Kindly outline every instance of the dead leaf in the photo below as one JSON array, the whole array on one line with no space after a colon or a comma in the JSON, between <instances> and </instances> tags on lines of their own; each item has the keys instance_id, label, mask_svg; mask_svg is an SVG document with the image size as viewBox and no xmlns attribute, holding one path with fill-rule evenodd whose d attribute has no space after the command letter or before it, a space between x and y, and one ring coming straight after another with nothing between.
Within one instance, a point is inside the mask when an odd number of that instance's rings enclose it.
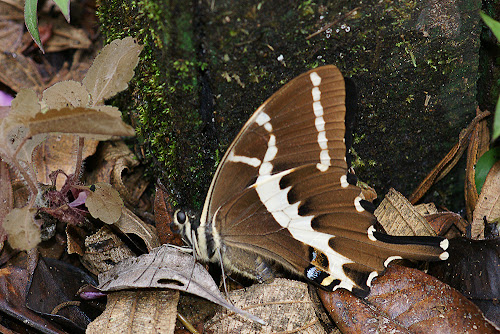
<instances>
[{"instance_id":1,"label":"dead leaf","mask_svg":"<svg viewBox=\"0 0 500 334\"><path fill-rule=\"evenodd\" d=\"M4 53L13 52L19 47L23 33L24 26L20 23L12 20L5 20L0 22L0 31L2 32L0 35L0 52Z\"/></svg>"},{"instance_id":2,"label":"dead leaf","mask_svg":"<svg viewBox=\"0 0 500 334\"><path fill-rule=\"evenodd\" d=\"M99 231L92 235L88 236L85 240L85 253L81 259L82 264L91 272L95 275L108 271L121 261L136 256L124 243L118 236L112 232L108 226L103 226Z\"/></svg>"},{"instance_id":3,"label":"dead leaf","mask_svg":"<svg viewBox=\"0 0 500 334\"><path fill-rule=\"evenodd\" d=\"M196 262L192 256L168 245L164 245L153 250L151 253L142 255L136 258L130 258L123 261L107 272L99 274L99 289L103 291L113 291L134 288L152 288L173 289L197 295L227 308L256 322L262 322L260 319L245 311L238 309L225 300L212 278L202 265Z\"/></svg>"},{"instance_id":4,"label":"dead leaf","mask_svg":"<svg viewBox=\"0 0 500 334\"><path fill-rule=\"evenodd\" d=\"M40 112L41 108L39 103L37 94L33 90L29 89L21 89L11 103L11 110L7 118L27 126L29 120L34 117Z\"/></svg>"},{"instance_id":5,"label":"dead leaf","mask_svg":"<svg viewBox=\"0 0 500 334\"><path fill-rule=\"evenodd\" d=\"M371 291L365 302L358 299L348 291L340 290L330 293L321 291L320 295L326 308L330 310L335 321L344 333L371 333L375 331L382 333L393 333L399 331L403 333L423 333L428 334L459 333L497 333L496 329L484 316L480 310L457 291L436 279L417 270L400 266L390 265L385 274L374 279Z\"/></svg>"},{"instance_id":6,"label":"dead leaf","mask_svg":"<svg viewBox=\"0 0 500 334\"><path fill-rule=\"evenodd\" d=\"M218 314L212 319L205 323L205 330L213 334L234 333L290 333L315 334L326 333L316 315L314 305L309 295L307 283L278 278L269 284L258 284L246 289L234 290L229 293L229 297L234 306L247 310L251 310L253 314L265 321L267 325L260 325L235 316L233 312L226 310Z\"/></svg>"},{"instance_id":7,"label":"dead leaf","mask_svg":"<svg viewBox=\"0 0 500 334\"><path fill-rule=\"evenodd\" d=\"M482 239L485 237L484 232L485 222L491 223L495 222L499 223L500 215L500 161L497 161L489 171L479 197L473 216L471 235L473 239Z\"/></svg>"},{"instance_id":8,"label":"dead leaf","mask_svg":"<svg viewBox=\"0 0 500 334\"><path fill-rule=\"evenodd\" d=\"M465 188L464 188L466 203L466 211L468 220L473 222L473 212L477 204L478 196L475 180L475 167L479 158L489 149L489 144L490 136L487 121L488 120L484 119L482 121L478 122L472 131L467 151L467 161L465 183ZM478 116L482 113L477 106L476 115Z\"/></svg>"},{"instance_id":9,"label":"dead leaf","mask_svg":"<svg viewBox=\"0 0 500 334\"><path fill-rule=\"evenodd\" d=\"M440 213L432 214L424 216L428 223L439 236L443 236L448 239L459 237L466 234L466 229L468 225L467 221L461 216L453 212L442 212Z\"/></svg>"},{"instance_id":10,"label":"dead leaf","mask_svg":"<svg viewBox=\"0 0 500 334\"><path fill-rule=\"evenodd\" d=\"M43 100L49 109L58 109L66 107L87 107L89 103L89 94L84 86L79 82L69 80L65 81L59 82L44 90L42 97Z\"/></svg>"},{"instance_id":11,"label":"dead leaf","mask_svg":"<svg viewBox=\"0 0 500 334\"><path fill-rule=\"evenodd\" d=\"M148 251L151 251L152 249L160 246L160 244L156 231L155 227L144 222L131 211L127 208L123 207L121 216L119 220L114 224L121 232L133 234L139 237L146 244Z\"/></svg>"},{"instance_id":12,"label":"dead leaf","mask_svg":"<svg viewBox=\"0 0 500 334\"><path fill-rule=\"evenodd\" d=\"M156 186L156 189L154 205L154 210L155 220L158 237L162 245L163 244L171 244L181 246L185 243L182 240L182 239L178 233L174 233L171 229L171 225L173 221L173 210L170 205L168 201L168 194L164 191L158 186Z\"/></svg>"},{"instance_id":13,"label":"dead leaf","mask_svg":"<svg viewBox=\"0 0 500 334\"><path fill-rule=\"evenodd\" d=\"M59 19L48 19L40 20L40 24L52 25L52 34L48 40L44 44L44 48L47 53L59 52L64 50L73 49L88 49L91 45L91 41L83 29L77 28L58 18Z\"/></svg>"},{"instance_id":14,"label":"dead leaf","mask_svg":"<svg viewBox=\"0 0 500 334\"><path fill-rule=\"evenodd\" d=\"M105 311L88 326L86 332L88 334L117 333L139 333L143 334L162 333L173 333L176 321L176 310L180 292L171 290L139 290L137 291L122 291L109 293L107 304Z\"/></svg>"},{"instance_id":15,"label":"dead leaf","mask_svg":"<svg viewBox=\"0 0 500 334\"><path fill-rule=\"evenodd\" d=\"M139 59L139 55L143 47L132 37L127 37L121 40L115 40L104 47L94 61L83 80L83 84L90 93L92 100L92 105L96 105L124 90L128 87L128 83L134 75L134 69L138 63Z\"/></svg>"},{"instance_id":16,"label":"dead leaf","mask_svg":"<svg viewBox=\"0 0 500 334\"><path fill-rule=\"evenodd\" d=\"M38 69L36 64L30 59L21 54L0 52L0 81L10 88L14 91L19 92L24 87L30 87L40 93L44 87L44 83Z\"/></svg>"},{"instance_id":17,"label":"dead leaf","mask_svg":"<svg viewBox=\"0 0 500 334\"><path fill-rule=\"evenodd\" d=\"M0 159L0 252L3 248L3 244L7 237L7 235L2 225L8 213L12 210L13 206L13 193L8 165Z\"/></svg>"},{"instance_id":18,"label":"dead leaf","mask_svg":"<svg viewBox=\"0 0 500 334\"><path fill-rule=\"evenodd\" d=\"M68 134L60 135L48 135L46 140L38 146L33 155L33 164L35 168L38 182L45 184L52 184L50 177L51 173L57 170L61 170L67 175L75 173L76 167L79 138L76 136ZM82 160L95 153L97 147L99 142L88 138L84 143ZM56 189L61 189L66 179L58 177L56 181Z\"/></svg>"},{"instance_id":19,"label":"dead leaf","mask_svg":"<svg viewBox=\"0 0 500 334\"><path fill-rule=\"evenodd\" d=\"M448 173L456 164L466 149L469 143L471 134L476 127L476 124L491 114L489 111L485 111L474 118L467 128L460 133L458 142L434 168L420 184L414 192L410 195L409 200L412 204L414 204L419 201L421 197L425 194L432 185L436 183L448 174Z\"/></svg>"},{"instance_id":20,"label":"dead leaf","mask_svg":"<svg viewBox=\"0 0 500 334\"><path fill-rule=\"evenodd\" d=\"M500 308L498 304L500 293L500 270L500 238L485 240L473 240L465 238L456 238L450 240L449 249L450 258L446 261L442 261L429 263L429 268L428 273L457 290L479 307L488 319L494 322L500 328Z\"/></svg>"},{"instance_id":21,"label":"dead leaf","mask_svg":"<svg viewBox=\"0 0 500 334\"><path fill-rule=\"evenodd\" d=\"M36 246L41 241L40 230L38 226L35 222L34 217L36 210L26 207L21 208L15 208L6 216L3 225L3 227L8 235L9 244L14 248L22 250L29 250Z\"/></svg>"},{"instance_id":22,"label":"dead leaf","mask_svg":"<svg viewBox=\"0 0 500 334\"><path fill-rule=\"evenodd\" d=\"M374 213L378 220L382 225L388 234L400 236L435 236L436 234L425 218L418 213L407 199L398 192L392 188L391 188L383 200L377 208Z\"/></svg>"},{"instance_id":23,"label":"dead leaf","mask_svg":"<svg viewBox=\"0 0 500 334\"><path fill-rule=\"evenodd\" d=\"M109 224L113 224L117 222L122 214L123 202L118 192L110 184L104 183L97 183L90 187L91 190L85 202L85 206L88 208L89 212L94 218L99 219L105 223Z\"/></svg>"}]
</instances>

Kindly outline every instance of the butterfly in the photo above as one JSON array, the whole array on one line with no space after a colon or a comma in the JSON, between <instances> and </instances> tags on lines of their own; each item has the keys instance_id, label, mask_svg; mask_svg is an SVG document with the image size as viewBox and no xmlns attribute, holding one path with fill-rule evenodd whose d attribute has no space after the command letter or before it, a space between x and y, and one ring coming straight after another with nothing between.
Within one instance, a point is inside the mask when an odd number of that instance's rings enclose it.
<instances>
[{"instance_id":1,"label":"butterfly","mask_svg":"<svg viewBox=\"0 0 500 334\"><path fill-rule=\"evenodd\" d=\"M328 65L311 70L295 78L276 92L256 110L233 141L219 164L209 190L200 216L179 209L174 213L173 226L193 249L201 260L221 263L224 269L261 281L269 280L280 267L313 282L325 290L344 288L360 295L367 295L373 279L384 271L390 261L403 258L430 261L447 259L448 240L440 237L411 237L391 236L376 230L374 226L373 204L365 200L355 176L349 172L346 154L345 97L345 80L336 66Z\"/></svg>"}]
</instances>

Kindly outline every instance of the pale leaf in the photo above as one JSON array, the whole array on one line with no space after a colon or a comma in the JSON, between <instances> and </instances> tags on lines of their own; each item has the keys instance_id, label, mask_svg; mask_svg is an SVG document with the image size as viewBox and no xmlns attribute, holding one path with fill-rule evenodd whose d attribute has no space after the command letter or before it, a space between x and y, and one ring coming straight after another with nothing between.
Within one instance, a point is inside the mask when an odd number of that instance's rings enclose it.
<instances>
[{"instance_id":1,"label":"pale leaf","mask_svg":"<svg viewBox=\"0 0 500 334\"><path fill-rule=\"evenodd\" d=\"M107 303L105 311L87 326L86 334L119 333L139 333L143 334L170 333L174 333L177 313L177 305L179 298L179 292L171 290L158 291L144 290L136 291L124 291L109 293L107 296Z\"/></svg>"},{"instance_id":2,"label":"pale leaf","mask_svg":"<svg viewBox=\"0 0 500 334\"><path fill-rule=\"evenodd\" d=\"M32 118L40 112L40 106L37 94L33 90L29 89L22 89L11 102L11 110L8 117L9 118L16 121L20 123L26 124L27 121Z\"/></svg>"},{"instance_id":3,"label":"pale leaf","mask_svg":"<svg viewBox=\"0 0 500 334\"><path fill-rule=\"evenodd\" d=\"M97 110L86 108L64 108L62 109L52 109L43 114L39 114L34 118L30 120L29 125L30 135L42 133L65 133L72 134L99 140L107 140L123 136L134 136L134 129L119 119L106 113L101 112Z\"/></svg>"},{"instance_id":4,"label":"pale leaf","mask_svg":"<svg viewBox=\"0 0 500 334\"><path fill-rule=\"evenodd\" d=\"M112 224L118 221L122 213L122 209L124 205L119 193L110 184L104 183L97 183L91 187L91 191L88 195L84 205L88 208L89 212L94 218L99 219L105 223Z\"/></svg>"},{"instance_id":5,"label":"pale leaf","mask_svg":"<svg viewBox=\"0 0 500 334\"><path fill-rule=\"evenodd\" d=\"M127 37L121 40L115 40L104 47L94 61L83 80L84 85L90 93L92 100L92 105L96 105L120 92L128 87L128 83L134 74L134 69L138 63L139 59L139 55L142 48L133 37Z\"/></svg>"},{"instance_id":6,"label":"pale leaf","mask_svg":"<svg viewBox=\"0 0 500 334\"><path fill-rule=\"evenodd\" d=\"M108 105L100 105L92 107L97 110L119 119L121 119L121 117L122 115L120 110L116 107Z\"/></svg>"},{"instance_id":7,"label":"pale leaf","mask_svg":"<svg viewBox=\"0 0 500 334\"><path fill-rule=\"evenodd\" d=\"M500 217L500 161L497 161L489 171L483 186L475 209L473 215L472 229L471 234L473 239L480 239L484 238L484 227L485 221L491 223L498 220Z\"/></svg>"},{"instance_id":8,"label":"pale leaf","mask_svg":"<svg viewBox=\"0 0 500 334\"><path fill-rule=\"evenodd\" d=\"M66 107L86 107L89 102L89 94L84 86L79 82L69 80L65 81L59 82L48 88L43 92L42 98L44 102L45 102L49 109L58 109Z\"/></svg>"},{"instance_id":9,"label":"pale leaf","mask_svg":"<svg viewBox=\"0 0 500 334\"><path fill-rule=\"evenodd\" d=\"M265 321L266 325L260 326L237 316L229 310L223 310L204 324L205 331L212 334L235 333L247 334L252 333L285 333L308 334L319 334L326 333L316 314L314 303L309 294L307 283L281 278L276 278L271 284L256 284L248 288L229 292L230 299L234 306L244 309L251 309L254 314Z\"/></svg>"},{"instance_id":10,"label":"pale leaf","mask_svg":"<svg viewBox=\"0 0 500 334\"><path fill-rule=\"evenodd\" d=\"M15 208L6 216L3 225L3 227L8 235L8 241L13 248L23 250L29 250L36 246L41 241L40 236L40 230L34 221L34 217L36 210L26 207L21 208Z\"/></svg>"},{"instance_id":11,"label":"pale leaf","mask_svg":"<svg viewBox=\"0 0 500 334\"><path fill-rule=\"evenodd\" d=\"M409 201L405 197L395 190L391 188L383 200L377 208L374 213L378 220L382 225L387 233L391 235L402 236L435 236L436 234L425 218L421 216Z\"/></svg>"},{"instance_id":12,"label":"pale leaf","mask_svg":"<svg viewBox=\"0 0 500 334\"><path fill-rule=\"evenodd\" d=\"M193 256L179 250L168 245L164 245L154 249L150 253L142 255L136 258L131 258L123 261L109 271L99 275L99 289L105 291L111 291L134 288L152 288L173 289L187 292L201 297L225 307L256 322L263 323L260 319L247 312L235 307L230 303L226 301L210 275L201 264L195 262Z\"/></svg>"}]
</instances>

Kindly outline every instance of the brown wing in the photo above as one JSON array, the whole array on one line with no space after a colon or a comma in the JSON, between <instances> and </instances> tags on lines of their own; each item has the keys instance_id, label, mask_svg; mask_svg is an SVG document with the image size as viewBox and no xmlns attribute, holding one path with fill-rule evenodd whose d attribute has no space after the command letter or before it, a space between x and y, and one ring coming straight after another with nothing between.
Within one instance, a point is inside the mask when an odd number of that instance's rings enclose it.
<instances>
[{"instance_id":1,"label":"brown wing","mask_svg":"<svg viewBox=\"0 0 500 334\"><path fill-rule=\"evenodd\" d=\"M312 70L295 78L270 97L251 117L237 136L221 161L212 182L206 199L202 217L202 221L211 218L217 209L253 183L259 175L259 171L266 154L271 133L275 136L276 144L279 154L274 158L272 173L278 172L307 164L317 164L320 160L320 155L322 151L318 143L318 126L325 126L324 132L331 164L346 169L344 136L345 96L344 80L340 72L335 66L329 65ZM313 108L313 89L320 94L321 104L323 111L322 119L324 124L316 124L318 118Z\"/></svg>"}]
</instances>

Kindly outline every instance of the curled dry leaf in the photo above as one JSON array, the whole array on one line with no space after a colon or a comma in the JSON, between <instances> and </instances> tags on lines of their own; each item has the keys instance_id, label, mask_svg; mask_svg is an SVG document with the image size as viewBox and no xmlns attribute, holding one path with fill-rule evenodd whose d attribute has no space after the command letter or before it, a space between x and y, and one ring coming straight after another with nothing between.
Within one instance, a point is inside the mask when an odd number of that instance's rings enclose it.
<instances>
[{"instance_id":1,"label":"curled dry leaf","mask_svg":"<svg viewBox=\"0 0 500 334\"><path fill-rule=\"evenodd\" d=\"M139 290L135 291L122 291L109 293L105 311L88 326L86 332L88 334L115 333L139 333L143 334L164 333L173 333L175 327L177 311L176 312L179 295L179 291L167 290L154 291L148 290Z\"/></svg>"},{"instance_id":2,"label":"curled dry leaf","mask_svg":"<svg viewBox=\"0 0 500 334\"><path fill-rule=\"evenodd\" d=\"M121 218L114 224L118 229L124 233L134 234L144 241L147 247L148 251L151 251L152 249L160 246L160 244L156 231L155 227L144 222L131 211L127 208L123 206Z\"/></svg>"},{"instance_id":3,"label":"curled dry leaf","mask_svg":"<svg viewBox=\"0 0 500 334\"><path fill-rule=\"evenodd\" d=\"M99 289L103 291L113 291L134 288L152 288L173 289L187 292L202 297L227 308L256 322L262 323L262 320L247 312L237 308L225 300L212 278L202 265L194 261L193 256L188 254L168 245L164 245L153 250L151 253L142 255L136 258L130 258L123 261L109 271L99 275Z\"/></svg>"},{"instance_id":4,"label":"curled dry leaf","mask_svg":"<svg viewBox=\"0 0 500 334\"><path fill-rule=\"evenodd\" d=\"M391 188L384 199L377 208L374 213L378 220L382 225L388 234L402 236L435 236L436 234L425 218L420 215L406 198L398 192L392 188Z\"/></svg>"},{"instance_id":5,"label":"curled dry leaf","mask_svg":"<svg viewBox=\"0 0 500 334\"><path fill-rule=\"evenodd\" d=\"M372 333L376 331L387 333L397 332L410 333L440 334L445 333L498 333L497 329L487 320L479 309L457 291L436 279L417 270L394 265L389 267L384 275L376 278L373 283L372 289L365 302L358 299L349 292L339 290L332 293L319 292L326 308L331 311L332 316L343 333Z\"/></svg>"},{"instance_id":6,"label":"curled dry leaf","mask_svg":"<svg viewBox=\"0 0 500 334\"><path fill-rule=\"evenodd\" d=\"M320 334L325 332L315 312L313 302L310 298L307 283L278 278L269 284L258 284L246 289L234 290L229 293L229 297L234 306L244 309L252 310L252 313L264 320L266 325L255 324L236 316L233 312L226 310L218 314L212 319L205 323L205 330L213 334L234 333L275 333Z\"/></svg>"},{"instance_id":7,"label":"curled dry leaf","mask_svg":"<svg viewBox=\"0 0 500 334\"><path fill-rule=\"evenodd\" d=\"M117 222L122 214L123 202L118 192L110 184L104 183L97 183L91 187L91 191L85 201L85 205L88 209L93 218L99 219L105 223L109 224L113 224Z\"/></svg>"},{"instance_id":8,"label":"curled dry leaf","mask_svg":"<svg viewBox=\"0 0 500 334\"><path fill-rule=\"evenodd\" d=\"M35 222L34 217L36 210L25 207L23 208L15 208L6 216L3 225L3 227L8 235L8 239L11 246L14 248L22 250L29 250L36 246L41 240L39 228Z\"/></svg>"},{"instance_id":9,"label":"curled dry leaf","mask_svg":"<svg viewBox=\"0 0 500 334\"><path fill-rule=\"evenodd\" d=\"M102 227L99 231L94 234L87 237L84 242L85 248L85 252L81 259L83 265L91 272L96 275L107 271L123 260L135 256L135 255L116 234L113 233L107 225ZM76 242L77 240L71 241Z\"/></svg>"},{"instance_id":10,"label":"curled dry leaf","mask_svg":"<svg viewBox=\"0 0 500 334\"><path fill-rule=\"evenodd\" d=\"M90 93L92 100L92 105L96 105L113 96L128 87L128 83L134 74L134 69L138 63L139 59L139 55L142 48L133 37L127 37L121 40L115 40L104 47L94 61L83 80L83 84Z\"/></svg>"},{"instance_id":11,"label":"curled dry leaf","mask_svg":"<svg viewBox=\"0 0 500 334\"><path fill-rule=\"evenodd\" d=\"M484 233L485 221L490 223L495 222L499 223L500 217L500 161L497 161L490 170L483 186L475 209L473 215L472 229L471 234L473 239L480 239L484 238Z\"/></svg>"}]
</instances>

